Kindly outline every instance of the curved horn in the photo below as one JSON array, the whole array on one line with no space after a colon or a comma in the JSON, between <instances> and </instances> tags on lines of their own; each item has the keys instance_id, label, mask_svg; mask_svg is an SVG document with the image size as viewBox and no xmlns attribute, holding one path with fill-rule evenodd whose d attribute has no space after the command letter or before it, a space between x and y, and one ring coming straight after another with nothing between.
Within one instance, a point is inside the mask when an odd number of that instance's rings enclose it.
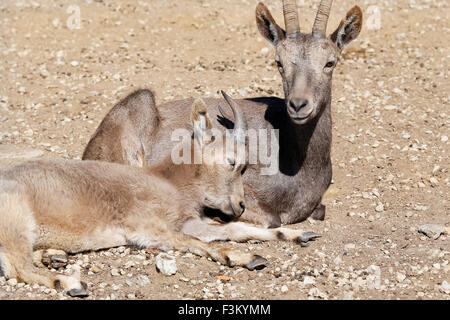
<instances>
[{"instance_id":1,"label":"curved horn","mask_svg":"<svg viewBox=\"0 0 450 320\"><path fill-rule=\"evenodd\" d=\"M315 20L312 31L313 36L320 37L324 37L326 36L326 32L327 24L331 9L332 4L333 0L321 0L317 14Z\"/></svg>"},{"instance_id":2,"label":"curved horn","mask_svg":"<svg viewBox=\"0 0 450 320\"><path fill-rule=\"evenodd\" d=\"M297 7L296 0L283 0L283 11L285 23L286 33L287 36L294 35L300 32Z\"/></svg>"},{"instance_id":3,"label":"curved horn","mask_svg":"<svg viewBox=\"0 0 450 320\"><path fill-rule=\"evenodd\" d=\"M221 91L221 92L223 96L229 105L232 110L234 118L234 134L238 142L241 143L245 144L245 139L247 127L245 119L243 114L238 104L229 96L222 90Z\"/></svg>"}]
</instances>

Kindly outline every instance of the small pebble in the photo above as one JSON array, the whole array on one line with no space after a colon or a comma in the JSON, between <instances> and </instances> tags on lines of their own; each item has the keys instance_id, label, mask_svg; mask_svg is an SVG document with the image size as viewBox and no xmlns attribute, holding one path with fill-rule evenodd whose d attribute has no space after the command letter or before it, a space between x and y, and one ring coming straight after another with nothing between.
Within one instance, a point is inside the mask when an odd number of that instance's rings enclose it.
<instances>
[{"instance_id":1,"label":"small pebble","mask_svg":"<svg viewBox=\"0 0 450 320\"><path fill-rule=\"evenodd\" d=\"M160 272L165 275L174 275L177 271L177 267L175 257L165 253L161 253L156 256L155 263L156 269Z\"/></svg>"}]
</instances>

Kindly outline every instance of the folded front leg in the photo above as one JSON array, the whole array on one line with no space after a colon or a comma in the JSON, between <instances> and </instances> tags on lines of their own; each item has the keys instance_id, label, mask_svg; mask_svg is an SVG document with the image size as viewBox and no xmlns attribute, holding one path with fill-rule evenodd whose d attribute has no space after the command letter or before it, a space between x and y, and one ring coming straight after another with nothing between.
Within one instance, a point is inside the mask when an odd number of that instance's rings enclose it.
<instances>
[{"instance_id":1,"label":"folded front leg","mask_svg":"<svg viewBox=\"0 0 450 320\"><path fill-rule=\"evenodd\" d=\"M308 246L310 242L321 236L313 232L284 228L283 227L271 229L267 229L242 222L233 222L222 224L213 223L210 221L198 219L190 219L183 225L182 232L187 235L194 237L204 242L219 241L225 241L229 240L239 242L244 242L250 240L255 240L266 241L275 240L294 241L303 246Z\"/></svg>"},{"instance_id":2,"label":"folded front leg","mask_svg":"<svg viewBox=\"0 0 450 320\"><path fill-rule=\"evenodd\" d=\"M229 248L221 247L212 244L206 243L188 236L182 235L176 232L166 229L159 233L157 239L150 231L144 229L134 230L127 233L127 237L128 243L140 246L151 246L166 251L174 249L184 252L190 252L199 256L208 257L221 264L233 267L237 266L244 267L250 270L261 269L268 265L268 261L261 256L243 252Z\"/></svg>"}]
</instances>

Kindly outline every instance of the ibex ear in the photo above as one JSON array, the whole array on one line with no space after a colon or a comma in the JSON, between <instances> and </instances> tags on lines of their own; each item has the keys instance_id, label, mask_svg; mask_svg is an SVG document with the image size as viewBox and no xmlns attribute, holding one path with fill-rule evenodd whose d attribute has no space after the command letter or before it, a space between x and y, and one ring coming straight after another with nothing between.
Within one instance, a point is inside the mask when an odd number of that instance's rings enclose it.
<instances>
[{"instance_id":1,"label":"ibex ear","mask_svg":"<svg viewBox=\"0 0 450 320\"><path fill-rule=\"evenodd\" d=\"M191 120L193 125L194 131L194 138L198 144L202 147L210 142L211 140L210 130L212 129L212 123L208 115L207 111L207 107L202 99L196 99L193 104L192 109Z\"/></svg>"},{"instance_id":2,"label":"ibex ear","mask_svg":"<svg viewBox=\"0 0 450 320\"><path fill-rule=\"evenodd\" d=\"M272 45L276 46L279 42L285 38L285 31L280 27L276 23L267 7L261 2L256 6L256 18L257 26L262 36L268 40Z\"/></svg>"},{"instance_id":3,"label":"ibex ear","mask_svg":"<svg viewBox=\"0 0 450 320\"><path fill-rule=\"evenodd\" d=\"M330 39L335 43L337 47L341 50L347 46L352 41L357 38L361 30L362 26L363 18L363 14L359 6L355 6L348 12L345 19L341 21L339 26L334 33L330 35Z\"/></svg>"}]
</instances>

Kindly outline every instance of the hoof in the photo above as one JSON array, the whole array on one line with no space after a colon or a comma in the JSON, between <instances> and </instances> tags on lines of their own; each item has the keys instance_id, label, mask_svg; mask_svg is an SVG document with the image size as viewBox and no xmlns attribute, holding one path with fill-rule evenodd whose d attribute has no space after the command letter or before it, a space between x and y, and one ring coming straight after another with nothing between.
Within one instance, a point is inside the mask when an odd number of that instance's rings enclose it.
<instances>
[{"instance_id":1,"label":"hoof","mask_svg":"<svg viewBox=\"0 0 450 320\"><path fill-rule=\"evenodd\" d=\"M54 268L57 269L66 266L68 262L68 258L67 254L63 251L57 250L46 250L43 254L41 263L50 268Z\"/></svg>"},{"instance_id":2,"label":"hoof","mask_svg":"<svg viewBox=\"0 0 450 320\"><path fill-rule=\"evenodd\" d=\"M254 255L251 261L247 263L245 267L249 270L251 271L254 270L259 270L263 269L269 265L268 261L264 258L258 255Z\"/></svg>"},{"instance_id":3,"label":"hoof","mask_svg":"<svg viewBox=\"0 0 450 320\"><path fill-rule=\"evenodd\" d=\"M318 234L310 231L308 231L303 233L298 237L296 242L300 244L302 247L306 247L309 246L310 242L313 241L318 238L322 236Z\"/></svg>"},{"instance_id":4,"label":"hoof","mask_svg":"<svg viewBox=\"0 0 450 320\"><path fill-rule=\"evenodd\" d=\"M80 283L82 288L72 289L67 292L71 297L86 297L89 295L88 292L86 283L85 283L81 281Z\"/></svg>"},{"instance_id":5,"label":"hoof","mask_svg":"<svg viewBox=\"0 0 450 320\"><path fill-rule=\"evenodd\" d=\"M325 206L321 204L313 211L312 216L311 214L312 219L320 221L324 221L325 218L326 208Z\"/></svg>"},{"instance_id":6,"label":"hoof","mask_svg":"<svg viewBox=\"0 0 450 320\"><path fill-rule=\"evenodd\" d=\"M59 254L51 256L51 266L56 269L57 268L64 267L66 266L68 262L68 258L67 255L62 255Z\"/></svg>"}]
</instances>

